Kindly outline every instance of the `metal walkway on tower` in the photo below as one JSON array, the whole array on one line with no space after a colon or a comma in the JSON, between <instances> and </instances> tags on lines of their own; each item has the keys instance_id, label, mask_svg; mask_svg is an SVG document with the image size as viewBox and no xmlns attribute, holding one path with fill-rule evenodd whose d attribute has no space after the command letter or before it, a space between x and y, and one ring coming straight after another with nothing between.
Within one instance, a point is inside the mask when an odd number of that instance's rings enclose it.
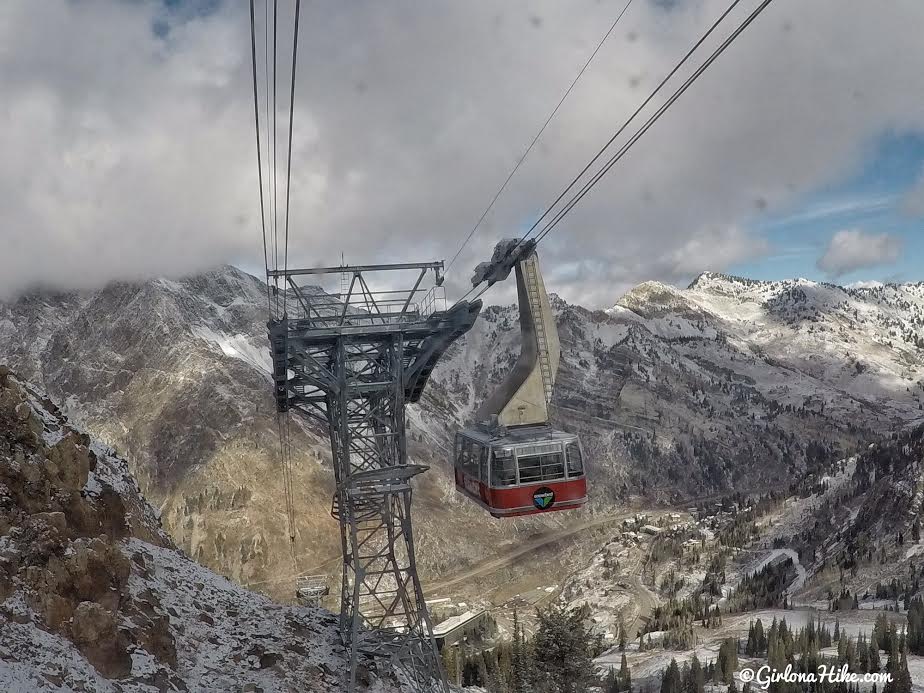
<instances>
[{"instance_id":1,"label":"metal walkway on tower","mask_svg":"<svg viewBox=\"0 0 924 693\"><path fill-rule=\"evenodd\" d=\"M282 279L293 311L268 323L273 361L277 411L293 411L328 426L336 484L331 513L340 523L343 558L340 628L343 642L351 651L350 691L355 687L357 663L360 653L387 657L406 671L418 691L446 690L416 567L411 514L412 478L428 468L407 463L404 404L418 401L434 367L450 344L471 328L481 308L481 301L460 302L447 309L442 306L441 262L277 270L269 274ZM299 284L303 277L338 274L349 278L338 294ZM373 290L367 278L387 271L391 288L398 273L410 273L410 289ZM430 272L436 278L431 287L423 287Z\"/></svg>"}]
</instances>

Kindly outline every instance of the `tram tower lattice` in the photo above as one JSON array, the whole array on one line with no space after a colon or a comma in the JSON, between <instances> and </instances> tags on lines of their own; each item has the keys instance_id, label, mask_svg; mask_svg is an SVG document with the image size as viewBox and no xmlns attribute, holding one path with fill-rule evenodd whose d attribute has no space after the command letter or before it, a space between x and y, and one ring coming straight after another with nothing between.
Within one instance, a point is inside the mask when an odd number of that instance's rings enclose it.
<instances>
[{"instance_id":1,"label":"tram tower lattice","mask_svg":"<svg viewBox=\"0 0 924 693\"><path fill-rule=\"evenodd\" d=\"M407 463L405 403L418 401L437 361L451 343L471 328L480 310L481 301L460 302L446 310L441 278L442 262L379 265L327 267L270 271L269 275L283 281L291 314L284 313L268 322L277 409L285 415L292 411L328 427L336 484L331 513L339 521L343 560L340 625L341 638L351 653L349 691L355 690L359 654L389 658L409 677L418 691L448 691L433 638L431 624L417 572L411 516L412 478L428 467ZM411 289L372 290L366 277L386 271L391 279L411 272L416 279ZM338 274L345 278L340 293L332 294L299 284L301 277ZM428 288L423 285L431 271L435 282Z\"/></svg>"}]
</instances>

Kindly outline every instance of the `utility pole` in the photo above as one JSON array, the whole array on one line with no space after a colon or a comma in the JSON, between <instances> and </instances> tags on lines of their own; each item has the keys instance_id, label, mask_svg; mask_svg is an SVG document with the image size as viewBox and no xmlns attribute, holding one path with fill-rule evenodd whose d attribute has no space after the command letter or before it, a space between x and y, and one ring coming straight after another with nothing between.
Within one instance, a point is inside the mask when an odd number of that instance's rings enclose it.
<instances>
[{"instance_id":1,"label":"utility pole","mask_svg":"<svg viewBox=\"0 0 924 693\"><path fill-rule=\"evenodd\" d=\"M291 411L328 426L336 485L331 514L339 521L343 559L340 625L341 639L350 652L349 692L355 690L359 655L384 657L407 678L407 683L416 691L448 691L417 571L411 514L412 478L428 468L407 463L405 403L418 401L433 369L448 346L471 328L481 308L481 301L459 302L446 310L441 274L443 262L327 267L270 271L269 276L283 279L293 312L268 322L277 410L286 414ZM335 295L300 286L299 278L334 274L350 277L348 285ZM373 291L366 277L384 272L412 273L412 288ZM431 271L435 280L429 289L423 285Z\"/></svg>"}]
</instances>

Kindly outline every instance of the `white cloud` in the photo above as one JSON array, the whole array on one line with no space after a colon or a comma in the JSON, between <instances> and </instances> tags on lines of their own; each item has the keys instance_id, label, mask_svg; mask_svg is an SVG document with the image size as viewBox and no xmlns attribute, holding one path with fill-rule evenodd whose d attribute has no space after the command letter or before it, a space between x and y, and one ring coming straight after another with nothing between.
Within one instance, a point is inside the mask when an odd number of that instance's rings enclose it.
<instances>
[{"instance_id":1,"label":"white cloud","mask_svg":"<svg viewBox=\"0 0 924 693\"><path fill-rule=\"evenodd\" d=\"M774 220L769 226L776 227L830 220L845 217L857 217L863 215L880 212L894 205L896 197L889 195L883 196L861 197L853 197L845 199L825 200L793 214Z\"/></svg>"},{"instance_id":2,"label":"white cloud","mask_svg":"<svg viewBox=\"0 0 924 693\"><path fill-rule=\"evenodd\" d=\"M771 248L765 239L747 233L736 227L729 228L704 231L688 239L670 253L668 271L676 275L695 274L718 267L723 268L733 264L753 259L767 254Z\"/></svg>"},{"instance_id":3,"label":"white cloud","mask_svg":"<svg viewBox=\"0 0 924 693\"><path fill-rule=\"evenodd\" d=\"M189 272L222 262L260 266L259 228L246 2L226 2L209 15L176 17L156 1L0 2L0 210L0 296L35 282L90 286L118 277ZM342 252L352 262L449 258L617 12L622 3L503 2L392 2L303 5L295 126L289 264L336 262ZM725 237L714 229L745 229L757 209L784 210L807 193L856 169L873 140L885 131L924 131L919 94L924 92L923 2L870 3L859 0L775 1L543 243L543 263L562 279L548 287L566 298L610 305L621 288L649 278L681 283L703 266L718 270L762 248L744 230ZM450 274L450 288L465 288L472 265L488 256L495 240L510 235L552 199L722 10L726 0L671 4L634 3ZM170 27L164 39L151 30L158 23Z\"/></svg>"},{"instance_id":4,"label":"white cloud","mask_svg":"<svg viewBox=\"0 0 924 693\"><path fill-rule=\"evenodd\" d=\"M855 229L839 231L833 235L825 252L817 262L818 268L835 278L855 270L893 263L898 259L902 249L902 243L900 238L885 233L872 234Z\"/></svg>"}]
</instances>

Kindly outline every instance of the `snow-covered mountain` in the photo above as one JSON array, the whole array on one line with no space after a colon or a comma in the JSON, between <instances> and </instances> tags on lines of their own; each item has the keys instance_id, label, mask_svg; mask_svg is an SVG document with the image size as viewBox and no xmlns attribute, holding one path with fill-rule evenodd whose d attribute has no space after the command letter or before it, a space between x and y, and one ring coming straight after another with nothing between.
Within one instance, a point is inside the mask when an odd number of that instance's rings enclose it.
<instances>
[{"instance_id":1,"label":"snow-covered mountain","mask_svg":"<svg viewBox=\"0 0 924 693\"><path fill-rule=\"evenodd\" d=\"M752 360L762 372L750 373L756 389L779 404L821 413L826 406L847 414L862 406L870 407L884 422L899 424L923 415L924 387L924 284L887 285L875 288L853 289L803 280L762 282L708 273L697 278L685 292L648 282L623 297L608 313L631 318L634 314L643 318L647 328L670 343L725 341L732 351L731 360ZM748 368L730 364L730 370L744 373Z\"/></svg>"},{"instance_id":2,"label":"snow-covered mountain","mask_svg":"<svg viewBox=\"0 0 924 693\"><path fill-rule=\"evenodd\" d=\"M450 349L434 373L420 405L409 407L410 454L433 468L420 483L415 499L418 548L424 579L457 568L540 524L564 524L622 507L630 493L661 499L701 496L727 490L772 487L836 448L847 450L924 416L923 285L900 285L853 290L801 280L764 283L706 273L685 290L649 281L626 294L609 311L590 311L554 298L563 352L553 405L555 423L582 435L590 465L592 501L584 511L516 521L495 521L453 492L448 461L451 437L514 360L518 349L517 315L514 306L487 306L472 331ZM43 387L70 417L130 458L145 493L160 506L166 529L192 557L238 581L283 596L290 596L294 573L335 568L339 553L336 525L329 515L332 481L325 432L304 424L293 430L298 555L293 563L286 544L277 436L266 355L266 298L261 281L234 268L226 267L187 279L114 284L94 293L32 294L0 307L0 358Z\"/></svg>"},{"instance_id":3,"label":"snow-covered mountain","mask_svg":"<svg viewBox=\"0 0 924 693\"><path fill-rule=\"evenodd\" d=\"M72 427L60 411L44 396L0 367L0 689L14 693L45 691L281 691L286 690L341 691L349 659L338 639L335 616L321 610L281 606L231 583L181 554L161 527L157 513L144 499L124 460L83 432ZM397 671L378 671L366 661L363 688L382 693L401 691Z\"/></svg>"},{"instance_id":4,"label":"snow-covered mountain","mask_svg":"<svg viewBox=\"0 0 924 693\"><path fill-rule=\"evenodd\" d=\"M563 353L553 404L559 424L584 433L597 476L607 479L606 490L695 495L721 489L752 489L773 484L805 466L808 447L848 448L924 417L924 283L851 290L807 281L761 282L706 273L684 290L651 281L634 288L607 311L591 311L555 300ZM463 419L516 354L516 315L513 307L489 308L470 333L449 353L435 373L423 418L435 433L452 414Z\"/></svg>"}]
</instances>

